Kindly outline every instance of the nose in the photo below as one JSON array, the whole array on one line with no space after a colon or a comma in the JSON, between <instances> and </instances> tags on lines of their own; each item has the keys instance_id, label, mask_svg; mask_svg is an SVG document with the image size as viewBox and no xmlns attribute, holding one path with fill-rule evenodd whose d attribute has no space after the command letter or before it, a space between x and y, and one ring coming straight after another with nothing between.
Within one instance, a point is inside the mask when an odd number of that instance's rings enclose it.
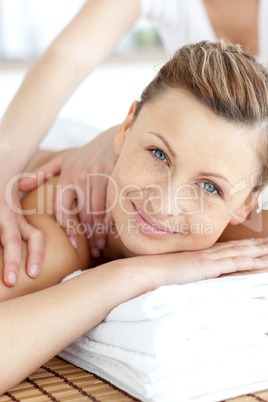
<instances>
[{"instance_id":1,"label":"nose","mask_svg":"<svg viewBox=\"0 0 268 402\"><path fill-rule=\"evenodd\" d=\"M146 198L144 207L144 211L152 215L157 215L165 217L174 217L182 215L192 215L197 214L200 209L202 202L198 193L198 189L195 185L189 184L180 184L174 187L174 186L163 184L165 185L150 187L148 190L148 195Z\"/></svg>"}]
</instances>

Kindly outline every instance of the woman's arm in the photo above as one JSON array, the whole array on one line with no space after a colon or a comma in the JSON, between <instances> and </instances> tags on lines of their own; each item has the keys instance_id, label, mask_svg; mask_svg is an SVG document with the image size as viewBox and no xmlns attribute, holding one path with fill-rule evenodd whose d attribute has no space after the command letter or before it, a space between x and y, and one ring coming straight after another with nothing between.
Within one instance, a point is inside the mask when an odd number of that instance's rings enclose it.
<instances>
[{"instance_id":1,"label":"woman's arm","mask_svg":"<svg viewBox=\"0 0 268 402\"><path fill-rule=\"evenodd\" d=\"M41 59L28 73L21 87L8 108L0 124L0 158L2 168L0 182L0 240L4 248L5 269L4 280L10 286L14 285L9 280L9 273L17 274L20 266L21 250L21 237L31 243L29 258L34 265L37 260L39 263L43 243L42 232L32 228L25 220L10 210L5 198L5 189L10 179L16 174L24 170L25 166L36 150L41 140L47 132L61 108L77 87L92 70L109 55L123 34L128 31L140 15L139 0L88 0L82 9L66 28L55 40ZM19 201L16 191L12 196L19 206Z\"/></svg>"},{"instance_id":2,"label":"woman's arm","mask_svg":"<svg viewBox=\"0 0 268 402\"><path fill-rule=\"evenodd\" d=\"M259 269L265 266L256 258L268 252L268 246L265 240L246 240L232 244L218 244L207 250L195 252L186 252L153 256L144 256L111 262L90 270L68 281L41 291L0 303L0 320L1 324L0 339L0 394L6 391L24 378L78 337L99 323L111 310L119 304L162 285L175 284L180 284L217 277L222 274L239 271L246 269Z\"/></svg>"},{"instance_id":3,"label":"woman's arm","mask_svg":"<svg viewBox=\"0 0 268 402\"><path fill-rule=\"evenodd\" d=\"M96 268L71 280L38 292L0 303L0 320L1 324L0 339L0 395L19 382L70 343L102 320L114 306L147 290L145 287L137 292L137 283L127 275L127 267L119 262L115 262L101 268Z\"/></svg>"}]
</instances>

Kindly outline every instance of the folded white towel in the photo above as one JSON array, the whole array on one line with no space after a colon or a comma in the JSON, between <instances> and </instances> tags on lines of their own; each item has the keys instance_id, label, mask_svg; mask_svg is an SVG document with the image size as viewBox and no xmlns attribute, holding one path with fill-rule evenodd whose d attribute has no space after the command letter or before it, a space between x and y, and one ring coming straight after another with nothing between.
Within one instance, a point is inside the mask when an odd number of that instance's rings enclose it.
<instances>
[{"instance_id":1,"label":"folded white towel","mask_svg":"<svg viewBox=\"0 0 268 402\"><path fill-rule=\"evenodd\" d=\"M260 274L228 277L183 285L164 286L120 305L109 314L104 321L76 341L60 353L61 357L104 378L134 396L144 401L191 401L197 399L201 401L214 401L246 393L268 388L268 372L267 368L268 350L268 273Z\"/></svg>"},{"instance_id":2,"label":"folded white towel","mask_svg":"<svg viewBox=\"0 0 268 402\"><path fill-rule=\"evenodd\" d=\"M215 401L268 388L268 274L257 274L248 276L235 276L178 286L163 287L122 304L113 310L103 322L80 338L60 353L63 358L102 377L131 394L144 401L178 402L195 400L204 401ZM81 145L93 138L98 133L97 129L79 122L59 119L55 124L42 144L43 149L47 148L56 150ZM268 188L259 201L259 208L268 209Z\"/></svg>"}]
</instances>

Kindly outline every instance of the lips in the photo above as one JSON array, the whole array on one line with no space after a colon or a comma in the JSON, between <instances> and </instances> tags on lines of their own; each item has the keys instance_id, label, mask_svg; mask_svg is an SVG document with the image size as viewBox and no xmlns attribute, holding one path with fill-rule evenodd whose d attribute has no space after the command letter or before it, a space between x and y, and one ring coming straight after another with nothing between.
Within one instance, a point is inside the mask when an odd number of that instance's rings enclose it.
<instances>
[{"instance_id":1,"label":"lips","mask_svg":"<svg viewBox=\"0 0 268 402\"><path fill-rule=\"evenodd\" d=\"M137 224L141 229L144 233L150 235L154 237L168 237L176 235L180 233L171 231L170 229L152 220L148 215L144 213L144 211L133 203L132 202L134 215Z\"/></svg>"}]
</instances>

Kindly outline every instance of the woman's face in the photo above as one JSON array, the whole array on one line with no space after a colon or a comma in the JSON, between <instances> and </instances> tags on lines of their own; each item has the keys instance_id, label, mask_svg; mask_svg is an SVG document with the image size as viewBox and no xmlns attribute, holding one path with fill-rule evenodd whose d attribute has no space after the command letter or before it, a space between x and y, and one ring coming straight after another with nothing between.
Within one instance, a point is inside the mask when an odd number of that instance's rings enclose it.
<instances>
[{"instance_id":1,"label":"woman's face","mask_svg":"<svg viewBox=\"0 0 268 402\"><path fill-rule=\"evenodd\" d=\"M133 104L128 116L115 137L115 150L118 154L119 158L112 175L114 180L109 183L109 200L117 230L124 245L134 254L156 254L186 250L204 249L215 243L228 223L236 224L244 220L257 200L257 196L249 196L260 174L260 165L258 161L256 149L252 146L249 130L228 122L220 118L185 91L168 90L158 100L144 105L136 119L132 118L138 102Z\"/></svg>"}]
</instances>

